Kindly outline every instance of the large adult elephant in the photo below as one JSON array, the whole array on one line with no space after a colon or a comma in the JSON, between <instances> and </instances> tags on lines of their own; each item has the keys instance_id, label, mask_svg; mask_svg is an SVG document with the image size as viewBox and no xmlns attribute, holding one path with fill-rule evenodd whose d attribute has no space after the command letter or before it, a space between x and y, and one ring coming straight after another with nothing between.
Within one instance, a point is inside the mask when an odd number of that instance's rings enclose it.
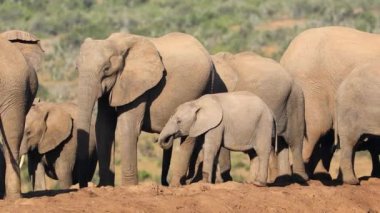
<instances>
[{"instance_id":1,"label":"large adult elephant","mask_svg":"<svg viewBox=\"0 0 380 213\"><path fill-rule=\"evenodd\" d=\"M8 198L20 197L21 193L20 188L20 171L18 166L19 156L19 149L23 135L25 119L27 113L32 104L38 88L38 81L36 73L43 55L43 51L39 44L39 39L35 36L29 33L16 30L4 32L0 34L0 104L1 134L3 138L4 145L5 171L5 196Z\"/></svg>"},{"instance_id":2,"label":"large adult elephant","mask_svg":"<svg viewBox=\"0 0 380 213\"><path fill-rule=\"evenodd\" d=\"M100 173L100 180L99 185L114 185L114 161L113 140L121 147L122 184L137 184L137 139L141 130L155 133L159 133L177 106L183 103L200 97L206 88L212 72L212 64L211 59L207 51L198 40L189 35L181 33L170 33L158 38L151 38L124 33L114 33L104 40L94 40L90 38L86 39L80 48L80 52L77 62L77 68L79 72L78 101L79 110L78 129L78 149L88 149L88 135L93 107L97 100L98 106L96 133ZM87 156L80 156L81 166L86 166ZM86 180L80 180L81 187L87 186Z\"/></svg>"},{"instance_id":3,"label":"large adult elephant","mask_svg":"<svg viewBox=\"0 0 380 213\"><path fill-rule=\"evenodd\" d=\"M278 154L274 159L277 164L275 167L277 175L272 175L272 182L276 176L290 176L292 172L290 169L289 160L288 144L292 152L293 159L293 173L297 181L307 181L308 177L305 171L302 159L302 145L304 133L304 104L303 95L301 89L294 83L292 78L280 64L271 59L260 56L252 52L244 52L237 54L225 53L221 53L211 56L217 73L214 83L214 92L223 92L223 86L228 92L239 91L249 91L260 97L269 107L273 111L277 124L277 133L282 145ZM176 173L172 174L171 185L179 185L181 181L186 174L187 169L188 161L183 160L176 163L172 167ZM220 173L228 172L229 153L222 149L218 160L222 162L218 168ZM181 145L174 154L173 159L184 159L188 152L194 152L187 146L185 147ZM187 163L182 165L178 163L179 162ZM182 168L174 168L178 166Z\"/></svg>"},{"instance_id":4,"label":"large adult elephant","mask_svg":"<svg viewBox=\"0 0 380 213\"><path fill-rule=\"evenodd\" d=\"M283 56L280 63L288 70L295 80L301 87L303 91L305 99L305 108L306 136L304 140L303 153L303 158L309 172L328 174L329 166L333 152L332 146L325 146L333 143L333 128L336 92L340 84L354 68L371 60L378 60L380 57L380 35L363 32L354 29L343 27L324 27L307 30L296 37L290 44Z\"/></svg>"}]
</instances>

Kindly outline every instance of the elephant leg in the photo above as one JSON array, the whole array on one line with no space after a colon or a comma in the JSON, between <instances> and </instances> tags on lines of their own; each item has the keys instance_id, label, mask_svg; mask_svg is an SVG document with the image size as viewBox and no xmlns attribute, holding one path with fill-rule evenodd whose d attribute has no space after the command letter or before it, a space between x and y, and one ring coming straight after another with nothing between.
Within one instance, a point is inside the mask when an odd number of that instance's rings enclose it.
<instances>
[{"instance_id":1,"label":"elephant leg","mask_svg":"<svg viewBox=\"0 0 380 213\"><path fill-rule=\"evenodd\" d=\"M293 164L292 167L292 174L296 181L304 182L309 179L308 175L306 174L304 162L302 156L303 141L305 134L305 107L304 96L301 88L296 84L294 84L288 101L286 110L287 112L287 122L286 133L284 138L289 146L291 151Z\"/></svg>"},{"instance_id":2,"label":"elephant leg","mask_svg":"<svg viewBox=\"0 0 380 213\"><path fill-rule=\"evenodd\" d=\"M5 193L5 161L4 156L3 143L3 139L0 133L0 141L1 139L0 146L0 199L2 199L4 197Z\"/></svg>"},{"instance_id":3,"label":"elephant leg","mask_svg":"<svg viewBox=\"0 0 380 213\"><path fill-rule=\"evenodd\" d=\"M170 171L171 169L171 175L170 186L179 186L183 183L187 173L189 166L189 162L194 149L195 142L195 138L188 137L183 141L181 142L180 147L179 145L176 149L175 148L173 153L171 166Z\"/></svg>"},{"instance_id":4,"label":"elephant leg","mask_svg":"<svg viewBox=\"0 0 380 213\"><path fill-rule=\"evenodd\" d=\"M45 170L43 164L40 162L39 162L36 167L36 171L35 169L33 180L32 179L33 190L36 191L46 190L45 174Z\"/></svg>"},{"instance_id":5,"label":"elephant leg","mask_svg":"<svg viewBox=\"0 0 380 213\"><path fill-rule=\"evenodd\" d=\"M200 181L202 179L203 161L204 157L203 148L204 138L205 137L201 136L195 139L196 141L194 147L193 153L191 155L190 159L188 172L186 178L186 184L188 184Z\"/></svg>"},{"instance_id":6,"label":"elephant leg","mask_svg":"<svg viewBox=\"0 0 380 213\"><path fill-rule=\"evenodd\" d=\"M222 128L217 127L207 132L205 136L205 139L203 147L204 152L203 169L202 174L204 183L205 182L212 183L213 175L215 161L221 146L222 136Z\"/></svg>"},{"instance_id":7,"label":"elephant leg","mask_svg":"<svg viewBox=\"0 0 380 213\"><path fill-rule=\"evenodd\" d=\"M216 175L216 182L219 183L220 183L233 180L230 174L231 167L231 163L230 150L226 149L225 147L221 147L220 151L219 152L218 163Z\"/></svg>"},{"instance_id":8,"label":"elephant leg","mask_svg":"<svg viewBox=\"0 0 380 213\"><path fill-rule=\"evenodd\" d=\"M115 173L114 164L114 144L116 124L116 120L117 114L112 108L108 106L108 95L107 99L101 98L98 101L98 111L96 123L96 134L97 154L99 162L99 186L114 186Z\"/></svg>"},{"instance_id":9,"label":"elephant leg","mask_svg":"<svg viewBox=\"0 0 380 213\"><path fill-rule=\"evenodd\" d=\"M341 156L340 157L340 166L342 173L343 177L343 181L348 184L356 185L359 184L359 181L356 177L354 173L353 164L354 157L353 153L353 149L356 143L357 142L350 137L347 137L343 135L340 135Z\"/></svg>"},{"instance_id":10,"label":"elephant leg","mask_svg":"<svg viewBox=\"0 0 380 213\"><path fill-rule=\"evenodd\" d=\"M69 166L65 166L57 172L58 180L58 184L61 190L62 189L68 189L73 185L72 176L72 170Z\"/></svg>"},{"instance_id":11,"label":"elephant leg","mask_svg":"<svg viewBox=\"0 0 380 213\"><path fill-rule=\"evenodd\" d=\"M298 181L303 182L308 180L309 178L307 174L306 173L305 168L302 157L302 143L298 144L292 144L290 147L292 154L293 163L292 170L293 175L296 179Z\"/></svg>"},{"instance_id":12,"label":"elephant leg","mask_svg":"<svg viewBox=\"0 0 380 213\"><path fill-rule=\"evenodd\" d=\"M368 141L369 145L369 151L371 156L372 162L372 169L371 176L374 177L380 177L380 162L379 158L380 150L380 144L375 142L380 142L380 141ZM377 139L379 139L378 137Z\"/></svg>"},{"instance_id":13,"label":"elephant leg","mask_svg":"<svg viewBox=\"0 0 380 213\"><path fill-rule=\"evenodd\" d=\"M329 131L332 127L333 119L330 115L330 111L328 106L328 102L320 101L313 96L315 96L314 91L309 88L306 88L303 90L305 98L305 110L306 136L304 137L302 154L303 160L305 164L305 169L310 178L313 174L315 170L318 161L322 158L320 150L315 146L322 144L326 142L323 138ZM329 174L324 172L329 170L325 168L321 170L322 174Z\"/></svg>"},{"instance_id":14,"label":"elephant leg","mask_svg":"<svg viewBox=\"0 0 380 213\"><path fill-rule=\"evenodd\" d=\"M309 178L305 170L305 166L302 157L302 139L299 139L299 142L289 142L290 149L292 154L292 163L293 161L292 170L292 177L298 182L304 182L308 180L309 180ZM289 141L291 140L290 138Z\"/></svg>"},{"instance_id":15,"label":"elephant leg","mask_svg":"<svg viewBox=\"0 0 380 213\"><path fill-rule=\"evenodd\" d=\"M138 183L137 153L137 146L138 138L140 133L145 111L146 101L146 97L139 97L136 101L132 106L125 107L120 107L120 111L118 108L118 115L116 129L115 140L117 144L121 147L121 154L122 178L121 176L122 185L137 185Z\"/></svg>"},{"instance_id":16,"label":"elephant leg","mask_svg":"<svg viewBox=\"0 0 380 213\"><path fill-rule=\"evenodd\" d=\"M257 153L253 150L249 150L248 153L250 160L250 168L249 177L247 183L254 183L254 182L257 178L259 170L259 158L257 157Z\"/></svg>"},{"instance_id":17,"label":"elephant leg","mask_svg":"<svg viewBox=\"0 0 380 213\"><path fill-rule=\"evenodd\" d=\"M161 180L161 184L164 186L168 186L169 184L168 179L167 181L169 171L171 158L172 154L173 147L172 147L167 150L164 149L163 152L162 165Z\"/></svg>"},{"instance_id":18,"label":"elephant leg","mask_svg":"<svg viewBox=\"0 0 380 213\"><path fill-rule=\"evenodd\" d=\"M314 176L318 178L319 179L325 179L330 180L332 179L330 174L329 171L332 158L335 151L335 146L333 145L334 141L333 136L333 131L331 130L321 137L316 150L314 158L313 163L316 164L314 171Z\"/></svg>"},{"instance_id":19,"label":"elephant leg","mask_svg":"<svg viewBox=\"0 0 380 213\"><path fill-rule=\"evenodd\" d=\"M270 155L270 149L269 151L264 149L258 149L255 154L253 154L249 153L250 161L251 161L250 170L250 178L248 182L248 183L252 183L257 186L266 186L267 182L268 174L268 167Z\"/></svg>"},{"instance_id":20,"label":"elephant leg","mask_svg":"<svg viewBox=\"0 0 380 213\"><path fill-rule=\"evenodd\" d=\"M289 149L288 145L285 141L284 137L280 136L279 135L277 139L278 141L278 151L274 157L270 157L271 160L276 160L277 167L275 169L276 173L277 172L274 183L275 182L281 183L285 183L289 182L289 180L291 176L291 171L289 159Z\"/></svg>"},{"instance_id":21,"label":"elephant leg","mask_svg":"<svg viewBox=\"0 0 380 213\"><path fill-rule=\"evenodd\" d=\"M271 136L267 137L268 136L264 133L265 134L258 135L255 140L255 144L252 146L256 148L255 149L254 151L256 152L257 156L259 163L258 167L257 174L253 182L254 185L259 186L266 186L267 182L268 174L268 167L270 155L272 151L272 138ZM250 155L251 163L255 163L253 162L252 162L254 158L252 154L248 153Z\"/></svg>"},{"instance_id":22,"label":"elephant leg","mask_svg":"<svg viewBox=\"0 0 380 213\"><path fill-rule=\"evenodd\" d=\"M278 152L277 156L278 170L278 177L285 178L287 178L291 176L291 172L289 160L289 148L285 141L283 137L278 137Z\"/></svg>"},{"instance_id":23,"label":"elephant leg","mask_svg":"<svg viewBox=\"0 0 380 213\"><path fill-rule=\"evenodd\" d=\"M278 165L277 161L278 161L276 153L272 149L270 156L269 165L268 174L268 178L267 182L270 183L274 183L276 179L278 176Z\"/></svg>"},{"instance_id":24,"label":"elephant leg","mask_svg":"<svg viewBox=\"0 0 380 213\"><path fill-rule=\"evenodd\" d=\"M16 107L9 106L5 112L1 114L1 129L4 141L4 155L6 168L5 173L5 184L6 188L5 193L6 198L18 198L21 196L21 192L20 171L18 163L19 159L19 150L23 134L25 119L25 110L20 108Z\"/></svg>"}]
</instances>

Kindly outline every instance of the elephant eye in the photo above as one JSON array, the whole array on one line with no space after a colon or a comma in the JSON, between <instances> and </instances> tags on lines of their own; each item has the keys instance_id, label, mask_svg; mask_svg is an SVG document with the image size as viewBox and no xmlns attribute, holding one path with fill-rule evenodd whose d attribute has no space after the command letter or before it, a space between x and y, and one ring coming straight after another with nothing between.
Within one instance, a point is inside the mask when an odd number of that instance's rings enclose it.
<instances>
[{"instance_id":1,"label":"elephant eye","mask_svg":"<svg viewBox=\"0 0 380 213\"><path fill-rule=\"evenodd\" d=\"M177 124L180 124L181 122L181 120L177 119Z\"/></svg>"},{"instance_id":2,"label":"elephant eye","mask_svg":"<svg viewBox=\"0 0 380 213\"><path fill-rule=\"evenodd\" d=\"M109 64L108 66L107 64L104 68L104 71L107 72L110 68Z\"/></svg>"}]
</instances>

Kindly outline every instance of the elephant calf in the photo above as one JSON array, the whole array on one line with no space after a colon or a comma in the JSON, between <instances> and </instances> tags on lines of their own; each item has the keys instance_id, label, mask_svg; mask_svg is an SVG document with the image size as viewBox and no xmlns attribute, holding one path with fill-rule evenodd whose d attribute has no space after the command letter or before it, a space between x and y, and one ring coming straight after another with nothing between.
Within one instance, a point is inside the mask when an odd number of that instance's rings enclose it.
<instances>
[{"instance_id":1,"label":"elephant calf","mask_svg":"<svg viewBox=\"0 0 380 213\"><path fill-rule=\"evenodd\" d=\"M21 144L20 155L28 154L28 168L30 177L32 182L33 190L45 190L45 173L51 178L58 180L59 185L61 189L65 189L78 182L78 171L76 159L78 155L85 154L89 154L91 161L90 166L86 172L88 181L91 180L95 170L97 159L96 155L94 131L91 131L90 142L88 149L89 153L77 150L77 129L74 121L77 117L77 105L70 103L55 103L41 102L33 105L27 115L23 140Z\"/></svg>"},{"instance_id":2,"label":"elephant calf","mask_svg":"<svg viewBox=\"0 0 380 213\"><path fill-rule=\"evenodd\" d=\"M359 180L355 176L353 168L353 150L361 139L368 138L374 139L374 136L380 136L380 62L375 62L353 70L338 88L336 102L336 116L337 116L335 125L336 129L336 134L339 138L341 150L341 154L340 165L344 182L350 184L359 184ZM373 175L379 172L378 151L380 147L380 143L369 147L372 156L373 166L372 176ZM372 140L365 143L373 142Z\"/></svg>"},{"instance_id":3,"label":"elephant calf","mask_svg":"<svg viewBox=\"0 0 380 213\"><path fill-rule=\"evenodd\" d=\"M249 182L259 186L265 186L268 174L268 163L270 154L272 147L272 138L276 136L275 123L273 115L271 111L261 99L251 93L245 92L237 92L206 95L194 101L187 102L179 106L174 114L169 120L162 131L158 140L162 148L167 149L172 146L174 137L184 136L197 137L204 134L204 143L203 147L204 151L203 178L204 182L211 182L211 179L214 161L221 147L222 146L230 150L247 152L251 160L251 176ZM258 162L258 168L253 165Z\"/></svg>"}]
</instances>

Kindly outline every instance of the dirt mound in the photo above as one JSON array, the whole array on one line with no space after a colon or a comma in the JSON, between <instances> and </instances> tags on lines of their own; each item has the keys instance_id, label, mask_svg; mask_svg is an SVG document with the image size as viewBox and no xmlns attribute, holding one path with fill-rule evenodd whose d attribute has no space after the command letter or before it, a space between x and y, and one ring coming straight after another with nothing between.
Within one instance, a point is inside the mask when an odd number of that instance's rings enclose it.
<instances>
[{"instance_id":1,"label":"dirt mound","mask_svg":"<svg viewBox=\"0 0 380 213\"><path fill-rule=\"evenodd\" d=\"M91 187L82 190L39 192L24 195L33 198L0 201L1 212L137 212L214 212L263 212L338 212L375 212L380 211L380 179L372 178L362 181L361 186L350 186L346 185L332 186L326 186L318 181L310 181L308 187L295 184L284 187L267 187L259 188L252 185L233 182L213 185L200 183L178 188L170 188L151 183L144 183L138 186L122 187L103 187L99 188Z\"/></svg>"}]
</instances>

